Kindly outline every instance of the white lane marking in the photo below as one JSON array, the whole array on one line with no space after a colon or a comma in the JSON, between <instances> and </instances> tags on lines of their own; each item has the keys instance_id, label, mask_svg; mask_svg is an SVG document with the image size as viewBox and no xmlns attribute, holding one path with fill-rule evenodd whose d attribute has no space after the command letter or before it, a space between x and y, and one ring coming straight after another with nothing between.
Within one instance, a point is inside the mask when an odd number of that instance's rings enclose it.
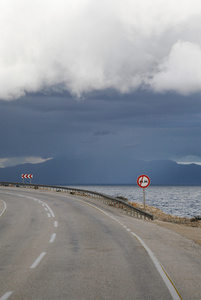
<instances>
[{"instance_id":1,"label":"white lane marking","mask_svg":"<svg viewBox=\"0 0 201 300\"><path fill-rule=\"evenodd\" d=\"M174 300L182 300L182 298L179 293L173 282L163 266L162 265L154 255L152 251L149 248L144 241L133 232L130 233L141 243L144 248L148 253L156 268L162 278L168 289L173 299ZM108 213L92 204L90 204L84 201L76 199L78 201L94 208L113 219L113 216L108 214ZM123 223L119 223L123 226L121 227L128 228ZM74 199L75 201L75 198L71 197L68 196L68 197Z\"/></svg>"},{"instance_id":2,"label":"white lane marking","mask_svg":"<svg viewBox=\"0 0 201 300\"><path fill-rule=\"evenodd\" d=\"M5 212L7 208L7 207L6 203L2 200L0 200L1 201L3 202L4 206L3 212L0 214L1 217ZM1 299L0 298L0 300L1 300Z\"/></svg>"},{"instance_id":3,"label":"white lane marking","mask_svg":"<svg viewBox=\"0 0 201 300\"><path fill-rule=\"evenodd\" d=\"M56 233L53 233L49 241L49 243L53 243L55 239L56 235Z\"/></svg>"},{"instance_id":4,"label":"white lane marking","mask_svg":"<svg viewBox=\"0 0 201 300\"><path fill-rule=\"evenodd\" d=\"M50 219L51 217L50 213L49 212L48 214L47 214Z\"/></svg>"},{"instance_id":5,"label":"white lane marking","mask_svg":"<svg viewBox=\"0 0 201 300\"><path fill-rule=\"evenodd\" d=\"M56 221L54 221L54 227L58 227L58 222Z\"/></svg>"},{"instance_id":6,"label":"white lane marking","mask_svg":"<svg viewBox=\"0 0 201 300\"><path fill-rule=\"evenodd\" d=\"M48 210L45 206L45 210L48 211Z\"/></svg>"},{"instance_id":7,"label":"white lane marking","mask_svg":"<svg viewBox=\"0 0 201 300\"><path fill-rule=\"evenodd\" d=\"M49 204L47 204L41 200L38 199L33 197L24 196L24 197L32 199L35 201L39 201L37 202L40 203L45 207L45 211L47 207L47 210L49 210L51 216L50 216L49 215L48 213L48 217L49 217L53 216L51 217L55 217L54 212L52 210L48 205ZM24 195L20 195L18 196L22 196Z\"/></svg>"},{"instance_id":8,"label":"white lane marking","mask_svg":"<svg viewBox=\"0 0 201 300\"><path fill-rule=\"evenodd\" d=\"M167 272L165 270L161 263L160 263L154 255L153 253L143 240L137 235L135 233L131 232L131 233L142 245L149 255L159 273L166 285L169 290L170 294L171 294L173 299L176 300L180 300L181 298L181 297L178 292L171 279Z\"/></svg>"},{"instance_id":9,"label":"white lane marking","mask_svg":"<svg viewBox=\"0 0 201 300\"><path fill-rule=\"evenodd\" d=\"M32 197L29 198L32 198L34 200L38 201L38 202L43 204L41 205L45 204L44 205L49 211L52 217L55 217L54 213L50 207L48 206L49 205L44 202L36 198Z\"/></svg>"},{"instance_id":10,"label":"white lane marking","mask_svg":"<svg viewBox=\"0 0 201 300\"><path fill-rule=\"evenodd\" d=\"M43 203L45 207L46 206L50 213L53 218L55 217L54 213L50 207L47 205L49 204L47 204L41 200L38 199L34 197L22 195L23 194L17 194L6 192L4 193L7 194L14 195L16 196L23 197L34 200L34 201L38 201L37 202L42 204L43 206Z\"/></svg>"},{"instance_id":11,"label":"white lane marking","mask_svg":"<svg viewBox=\"0 0 201 300\"><path fill-rule=\"evenodd\" d=\"M8 297L14 292L11 291L6 293L0 298L0 300L4 300L8 299Z\"/></svg>"},{"instance_id":12,"label":"white lane marking","mask_svg":"<svg viewBox=\"0 0 201 300\"><path fill-rule=\"evenodd\" d=\"M43 203L44 203L50 212L51 216L54 218L55 217L54 213L50 207L48 206L49 205L41 201Z\"/></svg>"},{"instance_id":13,"label":"white lane marking","mask_svg":"<svg viewBox=\"0 0 201 300\"><path fill-rule=\"evenodd\" d=\"M40 255L31 266L30 268L34 268L37 267L37 266L45 255L46 255L47 252L42 252Z\"/></svg>"}]
</instances>

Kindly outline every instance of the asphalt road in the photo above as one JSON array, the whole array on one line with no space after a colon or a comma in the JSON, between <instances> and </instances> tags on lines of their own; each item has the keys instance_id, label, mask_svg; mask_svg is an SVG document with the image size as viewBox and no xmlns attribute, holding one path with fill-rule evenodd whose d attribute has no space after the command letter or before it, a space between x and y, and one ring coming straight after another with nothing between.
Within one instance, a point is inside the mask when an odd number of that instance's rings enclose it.
<instances>
[{"instance_id":1,"label":"asphalt road","mask_svg":"<svg viewBox=\"0 0 201 300\"><path fill-rule=\"evenodd\" d=\"M200 289L194 280L195 287L188 290L186 286L186 278L177 270L183 262L176 267L177 263L178 247L173 245L179 237L171 236L172 243L169 247L173 251L172 246L177 247L175 257L168 257L168 251L167 239L165 246L163 239L170 232L154 224L126 216L119 211L109 207L98 201L66 194L53 192L43 192L35 190L19 188L6 188L0 187L0 193L1 205L6 205L6 210L0 218L0 300L13 299L25 300L40 299L77 299L97 299L127 300L132 299L181 299L176 290L178 285L183 299L200 299ZM200 248L196 248L197 257L187 255L184 249L182 254L187 265L192 265L192 257L196 266L195 278L200 282L201 253ZM174 283L170 280L158 262L158 256L173 279ZM159 245L151 236L158 237ZM182 237L182 244L186 240Z\"/></svg>"}]
</instances>

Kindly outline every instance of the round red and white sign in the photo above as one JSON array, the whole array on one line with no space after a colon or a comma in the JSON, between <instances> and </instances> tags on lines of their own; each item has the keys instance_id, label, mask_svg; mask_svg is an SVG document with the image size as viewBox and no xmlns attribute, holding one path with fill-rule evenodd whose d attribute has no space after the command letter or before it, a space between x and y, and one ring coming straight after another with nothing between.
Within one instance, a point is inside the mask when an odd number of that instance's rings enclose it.
<instances>
[{"instance_id":1,"label":"round red and white sign","mask_svg":"<svg viewBox=\"0 0 201 300\"><path fill-rule=\"evenodd\" d=\"M150 178L146 175L140 175L137 179L137 183L139 187L144 188L148 187L150 184Z\"/></svg>"}]
</instances>

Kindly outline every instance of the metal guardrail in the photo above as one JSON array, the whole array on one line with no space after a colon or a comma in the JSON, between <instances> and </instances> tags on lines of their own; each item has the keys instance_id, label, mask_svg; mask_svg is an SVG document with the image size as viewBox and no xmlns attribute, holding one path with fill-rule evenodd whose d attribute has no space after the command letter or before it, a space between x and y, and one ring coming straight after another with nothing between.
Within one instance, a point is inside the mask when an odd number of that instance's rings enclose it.
<instances>
[{"instance_id":1,"label":"metal guardrail","mask_svg":"<svg viewBox=\"0 0 201 300\"><path fill-rule=\"evenodd\" d=\"M135 207L118 198L113 197L105 194L93 191L79 189L68 187L57 186L47 185L21 183L9 182L0 182L0 185L5 186L11 186L22 187L20 186L31 187L37 189L47 190L59 192L68 192L68 193L77 195L82 196L86 196L96 198L111 206L122 209L132 216L143 219L153 220L154 216L151 214Z\"/></svg>"}]
</instances>

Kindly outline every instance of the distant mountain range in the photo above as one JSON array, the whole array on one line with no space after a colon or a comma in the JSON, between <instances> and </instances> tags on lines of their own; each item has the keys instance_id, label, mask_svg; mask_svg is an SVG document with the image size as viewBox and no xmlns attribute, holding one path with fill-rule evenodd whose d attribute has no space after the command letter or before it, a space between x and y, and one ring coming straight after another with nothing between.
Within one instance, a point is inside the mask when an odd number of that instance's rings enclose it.
<instances>
[{"instance_id":1,"label":"distant mountain range","mask_svg":"<svg viewBox=\"0 0 201 300\"><path fill-rule=\"evenodd\" d=\"M95 159L85 160L74 160L63 158L56 158L39 164L25 164L12 167L0 168L0 181L18 182L22 182L21 174L25 173L29 173L33 174L32 183L41 184L60 185L93 184L136 184L137 177L142 174L145 174L149 176L153 185L201 185L201 166L193 164L187 165L181 165L169 160L165 160L151 161L147 162L134 160L128 164L124 162L105 160L104 164ZM25 179L24 183L29 183L30 179Z\"/></svg>"}]
</instances>

